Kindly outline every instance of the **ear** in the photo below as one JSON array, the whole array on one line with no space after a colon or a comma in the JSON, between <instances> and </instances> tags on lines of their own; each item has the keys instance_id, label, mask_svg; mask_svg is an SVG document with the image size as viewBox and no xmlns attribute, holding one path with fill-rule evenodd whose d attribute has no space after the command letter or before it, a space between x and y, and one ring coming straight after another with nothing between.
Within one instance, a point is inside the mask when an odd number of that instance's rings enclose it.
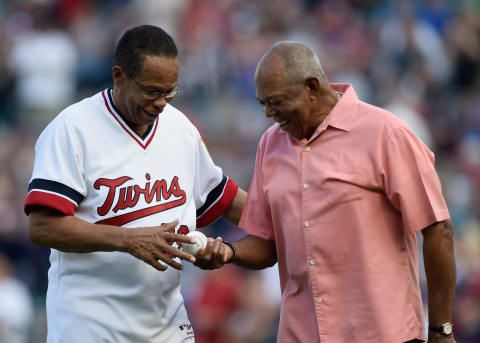
<instances>
[{"instance_id":1,"label":"ear","mask_svg":"<svg viewBox=\"0 0 480 343\"><path fill-rule=\"evenodd\" d=\"M124 79L126 75L122 68L119 66L113 66L112 69L112 77L114 82L118 82Z\"/></svg>"},{"instance_id":2,"label":"ear","mask_svg":"<svg viewBox=\"0 0 480 343\"><path fill-rule=\"evenodd\" d=\"M304 82L304 85L307 90L307 91L309 94L309 96L312 100L319 95L320 88L320 84L318 79L314 77L309 77L311 78L307 78Z\"/></svg>"}]
</instances>

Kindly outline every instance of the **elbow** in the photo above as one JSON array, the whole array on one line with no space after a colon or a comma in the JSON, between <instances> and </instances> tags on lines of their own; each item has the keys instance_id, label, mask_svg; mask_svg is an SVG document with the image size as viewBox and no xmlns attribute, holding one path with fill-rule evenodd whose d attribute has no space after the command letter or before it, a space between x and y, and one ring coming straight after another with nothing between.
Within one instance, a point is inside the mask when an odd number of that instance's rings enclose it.
<instances>
[{"instance_id":1,"label":"elbow","mask_svg":"<svg viewBox=\"0 0 480 343\"><path fill-rule=\"evenodd\" d=\"M49 237L48 232L49 234L48 226L49 228L48 222L42 214L38 212L31 212L28 218L27 230L30 241L35 244L43 246L49 246Z\"/></svg>"},{"instance_id":2,"label":"elbow","mask_svg":"<svg viewBox=\"0 0 480 343\"><path fill-rule=\"evenodd\" d=\"M273 248L270 252L270 254L261 262L264 262L260 264L258 269L264 269L269 268L274 266L277 262L276 250L274 249Z\"/></svg>"},{"instance_id":3,"label":"elbow","mask_svg":"<svg viewBox=\"0 0 480 343\"><path fill-rule=\"evenodd\" d=\"M28 236L31 242L38 245L43 245L42 243L43 241L42 236L43 236L41 232L42 231L38 224L34 219L33 221L30 215L29 217L28 224L27 228Z\"/></svg>"}]
</instances>

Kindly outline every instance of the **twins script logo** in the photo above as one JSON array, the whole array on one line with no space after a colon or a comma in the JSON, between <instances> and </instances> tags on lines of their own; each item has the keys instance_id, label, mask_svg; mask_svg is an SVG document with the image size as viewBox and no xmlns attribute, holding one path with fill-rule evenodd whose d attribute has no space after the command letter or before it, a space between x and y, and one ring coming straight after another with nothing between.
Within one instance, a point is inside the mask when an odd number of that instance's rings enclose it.
<instances>
[{"instance_id":1,"label":"twins script logo","mask_svg":"<svg viewBox=\"0 0 480 343\"><path fill-rule=\"evenodd\" d=\"M132 180L132 177L124 176L114 179L101 178L96 180L93 187L98 190L102 187L108 187L108 193L104 202L101 206L97 208L97 213L101 216L105 216L111 211L117 213L118 211L136 207L136 206L141 197L148 204L155 202L153 206L146 207L127 213L125 213L99 221L97 223L120 226L131 221L157 213L182 205L186 202L186 195L185 191L181 189L177 175L173 178L169 186L166 180L157 180L150 182L151 177L148 172L145 176L147 182L143 188L136 184L122 187L127 181ZM115 205L114 204L114 199L117 199Z\"/></svg>"}]
</instances>

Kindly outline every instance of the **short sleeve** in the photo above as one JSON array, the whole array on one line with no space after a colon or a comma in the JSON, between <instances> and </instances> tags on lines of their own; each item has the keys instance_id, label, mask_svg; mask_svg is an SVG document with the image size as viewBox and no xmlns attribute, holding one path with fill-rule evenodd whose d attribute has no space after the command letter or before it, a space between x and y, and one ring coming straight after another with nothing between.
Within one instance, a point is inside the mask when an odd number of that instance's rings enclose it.
<instances>
[{"instance_id":1,"label":"short sleeve","mask_svg":"<svg viewBox=\"0 0 480 343\"><path fill-rule=\"evenodd\" d=\"M275 240L270 207L265 196L263 184L263 172L262 174L263 157L265 142L265 136L263 136L258 146L254 171L248 193L246 202L242 214L241 219L238 226L243 229L248 233L269 240Z\"/></svg>"},{"instance_id":2,"label":"short sleeve","mask_svg":"<svg viewBox=\"0 0 480 343\"><path fill-rule=\"evenodd\" d=\"M449 213L443 196L440 182L434 167L434 155L408 127L402 127L396 129L387 141L384 147L382 173L385 192L391 203L401 214L406 233L413 233L419 231L436 222L448 219Z\"/></svg>"},{"instance_id":3,"label":"short sleeve","mask_svg":"<svg viewBox=\"0 0 480 343\"><path fill-rule=\"evenodd\" d=\"M199 134L198 134L195 157L196 159L195 167L194 198L197 210L197 227L203 227L208 225L219 219L222 215L230 206L238 190L238 185L225 175L223 175L221 168L215 165L204 143Z\"/></svg>"},{"instance_id":4,"label":"short sleeve","mask_svg":"<svg viewBox=\"0 0 480 343\"><path fill-rule=\"evenodd\" d=\"M33 173L28 188L28 194L24 206L24 211L28 215L32 206L38 205L52 208L61 212L66 215L73 215L86 194L86 187L83 176L84 172L84 156L76 141L75 130L67 122L65 116L60 115L42 132L35 146L35 159Z\"/></svg>"}]
</instances>

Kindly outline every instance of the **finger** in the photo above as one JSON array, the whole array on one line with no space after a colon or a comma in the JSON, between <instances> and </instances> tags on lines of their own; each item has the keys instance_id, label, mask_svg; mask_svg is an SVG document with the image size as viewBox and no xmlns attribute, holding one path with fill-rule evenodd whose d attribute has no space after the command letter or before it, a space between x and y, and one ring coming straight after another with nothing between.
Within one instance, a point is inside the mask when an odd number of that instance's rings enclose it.
<instances>
[{"instance_id":1,"label":"finger","mask_svg":"<svg viewBox=\"0 0 480 343\"><path fill-rule=\"evenodd\" d=\"M163 236L169 243L173 242L182 243L194 244L195 242L192 237L187 236L182 234L177 234L165 232L164 231Z\"/></svg>"},{"instance_id":2,"label":"finger","mask_svg":"<svg viewBox=\"0 0 480 343\"><path fill-rule=\"evenodd\" d=\"M205 258L204 256L206 252L206 247L204 248L202 248L197 251L197 255L196 256L198 257Z\"/></svg>"},{"instance_id":3,"label":"finger","mask_svg":"<svg viewBox=\"0 0 480 343\"><path fill-rule=\"evenodd\" d=\"M158 252L155 255L157 259L162 261L168 265L178 270L182 270L183 269L183 265L175 261L174 260L163 253Z\"/></svg>"},{"instance_id":4,"label":"finger","mask_svg":"<svg viewBox=\"0 0 480 343\"><path fill-rule=\"evenodd\" d=\"M176 219L175 220L169 223L162 224L160 227L161 230L165 232L167 232L171 230L173 227L173 229L178 225L179 221L180 220Z\"/></svg>"},{"instance_id":5,"label":"finger","mask_svg":"<svg viewBox=\"0 0 480 343\"><path fill-rule=\"evenodd\" d=\"M226 264L228 261L229 250L230 250L232 249L225 244L222 244L224 249L223 258L223 264Z\"/></svg>"},{"instance_id":6,"label":"finger","mask_svg":"<svg viewBox=\"0 0 480 343\"><path fill-rule=\"evenodd\" d=\"M220 245L219 251L217 256L216 259L216 263L218 267L219 267L223 266L226 262L225 263L226 254L226 250L225 246L222 241L222 243Z\"/></svg>"},{"instance_id":7,"label":"finger","mask_svg":"<svg viewBox=\"0 0 480 343\"><path fill-rule=\"evenodd\" d=\"M212 254L216 241L216 240L212 238L208 238L207 240L207 244L205 250L206 250L204 254L204 258L208 260L211 260L212 256Z\"/></svg>"},{"instance_id":8,"label":"finger","mask_svg":"<svg viewBox=\"0 0 480 343\"><path fill-rule=\"evenodd\" d=\"M225 264L228 262L228 250L226 246L226 245L223 244L223 257L222 261L224 265Z\"/></svg>"},{"instance_id":9,"label":"finger","mask_svg":"<svg viewBox=\"0 0 480 343\"><path fill-rule=\"evenodd\" d=\"M221 237L217 237L215 241L215 243L213 251L213 257L215 265L218 265L219 260L220 262L219 257L220 249L222 245L222 239Z\"/></svg>"},{"instance_id":10,"label":"finger","mask_svg":"<svg viewBox=\"0 0 480 343\"><path fill-rule=\"evenodd\" d=\"M194 263L196 260L195 256L191 255L192 254L187 253L180 249L169 245L162 247L162 251L165 252L169 253L172 255L181 259L186 260L192 263Z\"/></svg>"},{"instance_id":11,"label":"finger","mask_svg":"<svg viewBox=\"0 0 480 343\"><path fill-rule=\"evenodd\" d=\"M167 268L168 267L160 263L154 258L150 259L152 260L144 261L156 269L163 272L163 270L164 272Z\"/></svg>"}]
</instances>

